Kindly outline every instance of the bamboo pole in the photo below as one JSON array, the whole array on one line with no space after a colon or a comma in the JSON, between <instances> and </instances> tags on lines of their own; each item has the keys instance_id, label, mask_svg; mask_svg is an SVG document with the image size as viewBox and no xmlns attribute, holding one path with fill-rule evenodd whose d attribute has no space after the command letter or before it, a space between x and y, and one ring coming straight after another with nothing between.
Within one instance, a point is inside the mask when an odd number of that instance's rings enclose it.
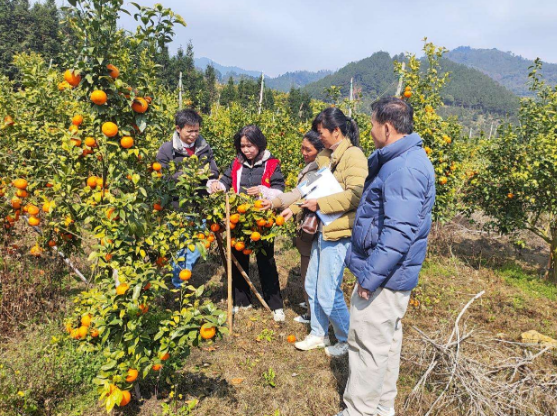
<instances>
[{"instance_id":1,"label":"bamboo pole","mask_svg":"<svg viewBox=\"0 0 557 416\"><path fill-rule=\"evenodd\" d=\"M259 293L255 287L253 283L246 272L243 268L239 263L234 255L231 255L232 261L238 269L248 285L256 297L260 302L264 308L271 312L270 308L263 298ZM227 265L227 261L224 252L222 237L218 232L216 235L218 245L221 252L221 256L223 259L223 264Z\"/></svg>"},{"instance_id":2,"label":"bamboo pole","mask_svg":"<svg viewBox=\"0 0 557 416\"><path fill-rule=\"evenodd\" d=\"M261 114L263 100L264 88L264 73L262 73L261 77L260 94L259 101L259 105L258 114Z\"/></svg>"},{"instance_id":3,"label":"bamboo pole","mask_svg":"<svg viewBox=\"0 0 557 416\"><path fill-rule=\"evenodd\" d=\"M183 106L182 93L182 85L183 87L182 80L182 72L180 72L179 75L178 90L179 88L179 110L181 110Z\"/></svg>"},{"instance_id":4,"label":"bamboo pole","mask_svg":"<svg viewBox=\"0 0 557 416\"><path fill-rule=\"evenodd\" d=\"M399 80L395 96L400 96L402 89L403 78L403 74L401 74L399 78ZM402 65L402 71L406 70L405 69L405 62L403 62Z\"/></svg>"},{"instance_id":5,"label":"bamboo pole","mask_svg":"<svg viewBox=\"0 0 557 416\"><path fill-rule=\"evenodd\" d=\"M226 266L227 270L228 292L228 325L231 335L233 332L233 305L232 282L232 258L231 247L229 243L227 245L227 264ZM229 196L227 192L226 197L226 228L227 242L230 242L231 238L230 219L230 207Z\"/></svg>"}]
</instances>

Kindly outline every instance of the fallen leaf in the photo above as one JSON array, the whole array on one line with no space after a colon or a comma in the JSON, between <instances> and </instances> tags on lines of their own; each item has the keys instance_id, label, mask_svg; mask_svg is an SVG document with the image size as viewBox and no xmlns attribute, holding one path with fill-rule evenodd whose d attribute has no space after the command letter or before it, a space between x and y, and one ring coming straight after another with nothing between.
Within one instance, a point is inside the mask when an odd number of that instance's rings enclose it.
<instances>
[{"instance_id":1,"label":"fallen leaf","mask_svg":"<svg viewBox=\"0 0 557 416\"><path fill-rule=\"evenodd\" d=\"M231 384L233 385L237 385L241 384L244 380L243 378L235 378L231 379Z\"/></svg>"}]
</instances>

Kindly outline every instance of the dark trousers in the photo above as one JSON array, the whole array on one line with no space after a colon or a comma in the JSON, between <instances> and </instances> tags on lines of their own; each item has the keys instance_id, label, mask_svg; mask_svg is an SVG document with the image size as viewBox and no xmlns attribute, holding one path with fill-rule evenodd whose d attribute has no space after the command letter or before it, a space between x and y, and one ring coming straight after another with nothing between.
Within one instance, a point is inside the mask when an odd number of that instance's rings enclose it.
<instances>
[{"instance_id":1,"label":"dark trousers","mask_svg":"<svg viewBox=\"0 0 557 416\"><path fill-rule=\"evenodd\" d=\"M261 285L264 299L272 310L283 308L283 302L280 290L279 279L274 254L274 244L265 243L264 246L265 253L259 251L256 256ZM233 265L232 273L233 277L233 289L234 305L239 306L249 306L252 302L252 294L250 288L238 269ZM249 277L249 264L250 256L234 250L233 254Z\"/></svg>"}]
</instances>

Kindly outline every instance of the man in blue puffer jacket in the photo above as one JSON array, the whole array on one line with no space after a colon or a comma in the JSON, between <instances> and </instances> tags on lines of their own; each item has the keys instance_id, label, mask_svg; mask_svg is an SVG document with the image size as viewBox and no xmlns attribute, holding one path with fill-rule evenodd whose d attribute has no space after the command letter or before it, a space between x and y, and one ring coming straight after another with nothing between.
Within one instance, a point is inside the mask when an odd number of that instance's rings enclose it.
<instances>
[{"instance_id":1,"label":"man in blue puffer jacket","mask_svg":"<svg viewBox=\"0 0 557 416\"><path fill-rule=\"evenodd\" d=\"M433 167L422 146L422 141L418 134L413 133L413 111L410 105L398 98L388 97L380 100L372 105L372 137L377 150L368 159L369 172L356 216L352 235L351 246L345 260L347 266L356 277L358 282L351 299L351 317L349 337L349 377L343 399L348 408L338 415L349 416L377 415L382 416L393 416L402 341L402 329L401 320L406 312L411 290L417 285L419 273L426 255L427 239L431 225L431 212L435 198L435 179Z\"/></svg>"}]
</instances>

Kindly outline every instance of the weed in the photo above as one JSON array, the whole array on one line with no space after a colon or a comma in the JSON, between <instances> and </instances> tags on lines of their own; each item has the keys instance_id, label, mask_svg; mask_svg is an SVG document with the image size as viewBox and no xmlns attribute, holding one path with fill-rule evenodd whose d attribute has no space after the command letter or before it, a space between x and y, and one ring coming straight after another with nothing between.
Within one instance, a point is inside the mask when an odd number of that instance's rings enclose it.
<instances>
[{"instance_id":1,"label":"weed","mask_svg":"<svg viewBox=\"0 0 557 416\"><path fill-rule=\"evenodd\" d=\"M276 387L275 379L276 375L274 370L270 367L267 371L263 373L263 377L267 385L268 385L274 388L275 387Z\"/></svg>"},{"instance_id":2,"label":"weed","mask_svg":"<svg viewBox=\"0 0 557 416\"><path fill-rule=\"evenodd\" d=\"M267 329L263 329L263 331L257 336L256 340L260 342L261 341L266 340L264 341L272 342L274 339L275 332L272 330Z\"/></svg>"}]
</instances>

